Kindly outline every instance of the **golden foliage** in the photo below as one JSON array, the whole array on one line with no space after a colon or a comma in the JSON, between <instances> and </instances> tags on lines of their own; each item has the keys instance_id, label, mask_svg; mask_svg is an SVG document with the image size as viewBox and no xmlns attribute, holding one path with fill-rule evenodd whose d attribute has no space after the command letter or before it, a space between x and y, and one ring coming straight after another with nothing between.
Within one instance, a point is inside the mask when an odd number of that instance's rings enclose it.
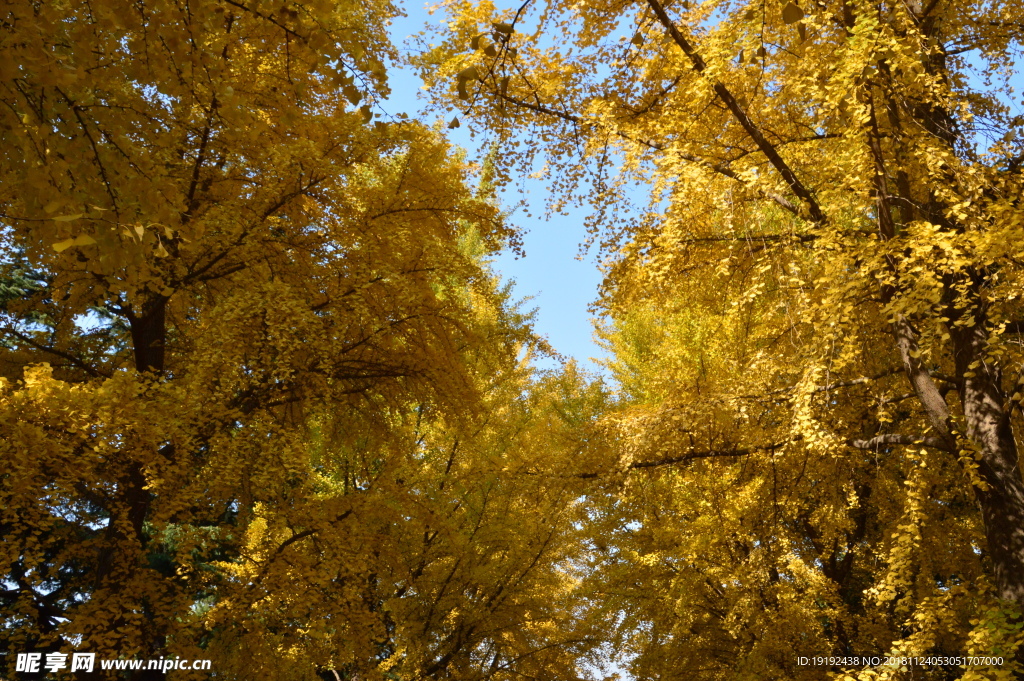
<instances>
[{"instance_id":1,"label":"golden foliage","mask_svg":"<svg viewBox=\"0 0 1024 681\"><path fill-rule=\"evenodd\" d=\"M582 390L570 376L535 387L517 358L542 348L481 259L515 238L484 189L472 190L470 169L435 132L407 119L372 122L373 104L386 93L382 60L393 53L384 29L397 10L387 3L156 2L8 2L0 12L0 141L2 284L0 295L0 489L2 644L13 672L15 652L80 649L105 658L207 657L222 678L502 678L524 673L571 679L593 644L567 620L567 594L577 578L568 559L578 513L570 480L555 490L539 473L556 438L570 446L558 391Z\"/></svg>"},{"instance_id":2,"label":"golden foliage","mask_svg":"<svg viewBox=\"0 0 1024 681\"><path fill-rule=\"evenodd\" d=\"M797 656L906 656L996 654L1006 658L1003 667L900 669L853 663L847 671L860 678L1002 678L1020 671L1024 565L1024 492L1015 435L1020 429L1022 227L1021 119L1010 80L1019 74L1021 3L732 2L527 2L515 8L448 0L450 34L420 62L441 107L456 106L463 125L491 132L500 151L504 179L545 164L555 194L553 211L575 201L591 206L590 233L610 257L600 305L622 403L603 420L611 452L603 470L611 481L591 536L609 555L589 576L594 593L608 594L615 642L636 678L820 678L843 669L797 665ZM505 40L486 28L502 21L514 28ZM498 47L482 52L481 29Z\"/></svg>"}]
</instances>

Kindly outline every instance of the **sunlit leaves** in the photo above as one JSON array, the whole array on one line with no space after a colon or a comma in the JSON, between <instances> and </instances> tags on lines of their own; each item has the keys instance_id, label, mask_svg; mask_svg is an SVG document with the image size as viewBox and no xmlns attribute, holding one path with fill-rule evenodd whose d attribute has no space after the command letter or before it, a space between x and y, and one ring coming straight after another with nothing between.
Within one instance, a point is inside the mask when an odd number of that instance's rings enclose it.
<instances>
[{"instance_id":1,"label":"sunlit leaves","mask_svg":"<svg viewBox=\"0 0 1024 681\"><path fill-rule=\"evenodd\" d=\"M982 635L977 624L1000 596L1010 611L1024 602L1024 543L1018 529L1024 503L1015 438L1022 414L1012 406L1021 367L1021 158L1014 79L1021 47L1010 28L1015 10L984 3L866 5L855 3L667 3L651 0L628 6L553 1L514 8L451 0L452 32L430 55L437 107L449 107L467 90L453 75L473 64L484 76L460 102L462 124L493 135L503 149L499 172L504 182L546 168L555 212L573 204L591 207L590 240L604 249L606 274L599 307L609 318L610 365L622 389L622 408L603 421L618 454L605 473L626 485L606 498L594 540L612 557L593 577L594 593L607 594L622 617L616 640L639 678L658 678L701 666L711 678L817 678L821 673L784 662L800 644L837 651L977 650L980 642L1012 652L1017 634ZM464 45L479 26L514 17L528 26L514 63L467 54Z\"/></svg>"},{"instance_id":2,"label":"sunlit leaves","mask_svg":"<svg viewBox=\"0 0 1024 681\"><path fill-rule=\"evenodd\" d=\"M0 451L8 465L0 482L4 539L0 570L4 581L1 636L6 651L87 649L103 656L216 658L217 674L229 678L315 679L332 669L361 676L425 669L443 657L481 667L480 652L492 649L572 669L571 645L545 653L546 634L507 627L530 613L553 638L565 607L551 598L572 586L556 568L569 544L543 542L556 528L540 522L518 541L480 553L471 538L483 521L490 537L508 536L518 508L547 504L549 520L570 504L566 493L545 496L535 475L488 496L505 459L499 447L519 437L528 462L550 451L515 428L542 429L517 401L531 388L516 353L537 346L522 315L513 312L482 259L516 237L488 196L473 189L472 168L454 155L437 133L405 117L374 121L384 89L383 60L395 54L384 27L396 8L386 4L279 3L273 8L215 1L157 2L6 4L2 15L1 151ZM429 599L444 590L458 561L466 567L444 603ZM478 412L517 412L514 422L480 423ZM442 458L459 441L467 459ZM560 536L572 532L568 514L556 526Z\"/></svg>"},{"instance_id":3,"label":"sunlit leaves","mask_svg":"<svg viewBox=\"0 0 1024 681\"><path fill-rule=\"evenodd\" d=\"M53 249L59 253L73 246L82 246L95 244L96 240L90 236L85 234L78 235L79 236L59 242L57 242L52 245Z\"/></svg>"}]
</instances>

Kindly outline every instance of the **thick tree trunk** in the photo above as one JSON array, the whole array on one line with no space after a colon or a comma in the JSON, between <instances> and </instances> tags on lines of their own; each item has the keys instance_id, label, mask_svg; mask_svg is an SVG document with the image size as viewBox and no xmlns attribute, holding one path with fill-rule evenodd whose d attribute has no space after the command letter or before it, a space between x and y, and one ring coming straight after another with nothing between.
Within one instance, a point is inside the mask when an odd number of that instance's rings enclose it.
<instances>
[{"instance_id":1,"label":"thick tree trunk","mask_svg":"<svg viewBox=\"0 0 1024 681\"><path fill-rule=\"evenodd\" d=\"M134 352L136 369L140 372L152 372L160 375L164 370L165 359L166 321L166 307L167 299L162 296L153 296L145 302L139 314L130 314L128 318L130 326Z\"/></svg>"},{"instance_id":2,"label":"thick tree trunk","mask_svg":"<svg viewBox=\"0 0 1024 681\"><path fill-rule=\"evenodd\" d=\"M947 450L956 456L962 445L959 438L965 436L979 450L978 475L982 484L973 488L982 513L986 537L986 551L991 564L996 592L999 597L1016 605L1024 614L1024 479L1021 474L1017 449L997 358L986 356L988 343L987 318L981 305L970 311L975 315L970 319L961 311L954 319L971 324L963 326L950 325L956 375L963 380L958 387L967 433L955 433L945 398L939 392L927 369L919 359L916 335L906 319L899 315L894 325L894 334L908 378L929 419L931 427Z\"/></svg>"},{"instance_id":3,"label":"thick tree trunk","mask_svg":"<svg viewBox=\"0 0 1024 681\"><path fill-rule=\"evenodd\" d=\"M957 379L962 381L958 388L967 433L963 433L979 450L978 473L984 485L974 490L981 509L986 533L987 553L992 565L996 591L1002 599L1014 603L1024 614L1024 485L998 358L988 356L989 322L984 302L985 277L978 271L968 270L969 296L975 302L964 311L951 304L946 312L951 320L962 322L962 326L950 325ZM922 191L912 192L908 184L900 191L906 224L919 217L950 232L964 233L966 229L949 218L947 202L931 187L921 187ZM923 127L953 150L963 143L954 113L933 103L925 103L910 107L911 116ZM949 71L938 19L933 13L924 19L921 30L934 48L923 64L926 72L946 78ZM915 208L914 194L928 197ZM954 437L949 437L954 454L959 450ZM899 110L893 106L890 115L898 116ZM925 403L926 410L933 416L934 411ZM1024 663L1024 648L1018 660Z\"/></svg>"},{"instance_id":4,"label":"thick tree trunk","mask_svg":"<svg viewBox=\"0 0 1024 681\"><path fill-rule=\"evenodd\" d=\"M972 327L956 329L952 332L958 377L963 377L961 396L968 438L980 449L978 473L985 486L974 488L982 512L987 540L987 552L991 561L998 595L1005 600L1015 602L1024 612L1024 479L1021 474L1018 451L1011 427L1010 411L1006 404L998 361L985 355L987 340L984 319L978 319Z\"/></svg>"},{"instance_id":5,"label":"thick tree trunk","mask_svg":"<svg viewBox=\"0 0 1024 681\"><path fill-rule=\"evenodd\" d=\"M112 518L107 533L108 548L97 566L96 585L110 590L113 595L119 593L123 579L139 568L140 552L144 552L147 542L144 527L152 500L142 465L129 452L125 452L126 467L118 482L118 494L111 509ZM132 339L136 371L162 376L165 366L166 312L166 297L156 296L147 300L138 314L127 313ZM166 642L162 634L151 629L146 632L147 648L141 653L154 658L162 656ZM163 678L163 673L153 670L141 670L130 673L131 681L156 681ZM118 624L126 622L127 618L123 615L113 621ZM130 597L124 603L132 602Z\"/></svg>"},{"instance_id":6,"label":"thick tree trunk","mask_svg":"<svg viewBox=\"0 0 1024 681\"><path fill-rule=\"evenodd\" d=\"M112 519L107 531L111 551L100 560L96 576L98 585L109 577L115 577L115 548L138 542L140 546L145 543L143 529L150 505L150 493L145 489L146 481L141 465L134 461L129 461L125 471L118 481L119 494L111 511L112 515L121 514L126 522L120 523ZM136 367L139 372L163 373L165 358L164 342L166 335L166 298L158 297L149 298L140 314L128 313ZM134 537L127 536L124 526L129 527ZM127 556L119 556L123 561Z\"/></svg>"}]
</instances>

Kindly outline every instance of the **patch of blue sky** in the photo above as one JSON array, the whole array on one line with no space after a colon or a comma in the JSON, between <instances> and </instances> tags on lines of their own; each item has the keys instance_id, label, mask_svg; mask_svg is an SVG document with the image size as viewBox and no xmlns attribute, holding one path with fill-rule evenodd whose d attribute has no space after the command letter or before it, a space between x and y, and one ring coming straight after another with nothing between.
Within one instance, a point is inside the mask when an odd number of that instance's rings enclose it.
<instances>
[{"instance_id":1,"label":"patch of blue sky","mask_svg":"<svg viewBox=\"0 0 1024 681\"><path fill-rule=\"evenodd\" d=\"M563 358L576 360L582 368L590 372L603 373L598 361L607 357L607 352L595 342L594 320L589 308L595 301L602 278L598 251L584 247L587 237L585 222L588 212L581 207L569 205L562 211L544 216L552 195L539 158L533 176L524 178L499 197L503 208L510 211L510 219L523 230L524 258L509 251L499 253L491 265L505 280L514 282L513 294L518 299L528 299L527 308L536 307L535 328ZM404 113L417 117L424 117L427 101L421 89L422 83L413 69L392 63L388 71L391 96L378 104L382 113L394 116ZM404 55L414 48L410 37L429 27L444 29L445 18L439 12L431 15L426 8L411 5L404 8L408 16L396 18L391 27L392 39ZM447 131L450 141L466 150L471 159L482 159L486 152L486 140L473 136L466 127ZM622 21L610 39L628 39L635 29L628 21ZM540 359L535 364L540 369L555 369L560 363L555 359ZM533 29L527 17L521 27L525 33Z\"/></svg>"}]
</instances>

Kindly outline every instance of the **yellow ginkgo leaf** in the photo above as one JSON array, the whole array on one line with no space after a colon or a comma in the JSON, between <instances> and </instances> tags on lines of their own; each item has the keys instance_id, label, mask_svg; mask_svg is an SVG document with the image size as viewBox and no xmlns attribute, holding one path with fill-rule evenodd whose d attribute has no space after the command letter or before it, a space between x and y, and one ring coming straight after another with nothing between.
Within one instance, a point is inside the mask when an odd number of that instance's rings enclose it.
<instances>
[{"instance_id":1,"label":"yellow ginkgo leaf","mask_svg":"<svg viewBox=\"0 0 1024 681\"><path fill-rule=\"evenodd\" d=\"M62 252L73 246L81 246L92 245L96 243L94 238L85 234L81 234L76 237L55 243L52 246L55 251Z\"/></svg>"},{"instance_id":2,"label":"yellow ginkgo leaf","mask_svg":"<svg viewBox=\"0 0 1024 681\"><path fill-rule=\"evenodd\" d=\"M782 9L782 19L787 24L792 24L801 20L804 16L803 10L794 2L790 2Z\"/></svg>"}]
</instances>

